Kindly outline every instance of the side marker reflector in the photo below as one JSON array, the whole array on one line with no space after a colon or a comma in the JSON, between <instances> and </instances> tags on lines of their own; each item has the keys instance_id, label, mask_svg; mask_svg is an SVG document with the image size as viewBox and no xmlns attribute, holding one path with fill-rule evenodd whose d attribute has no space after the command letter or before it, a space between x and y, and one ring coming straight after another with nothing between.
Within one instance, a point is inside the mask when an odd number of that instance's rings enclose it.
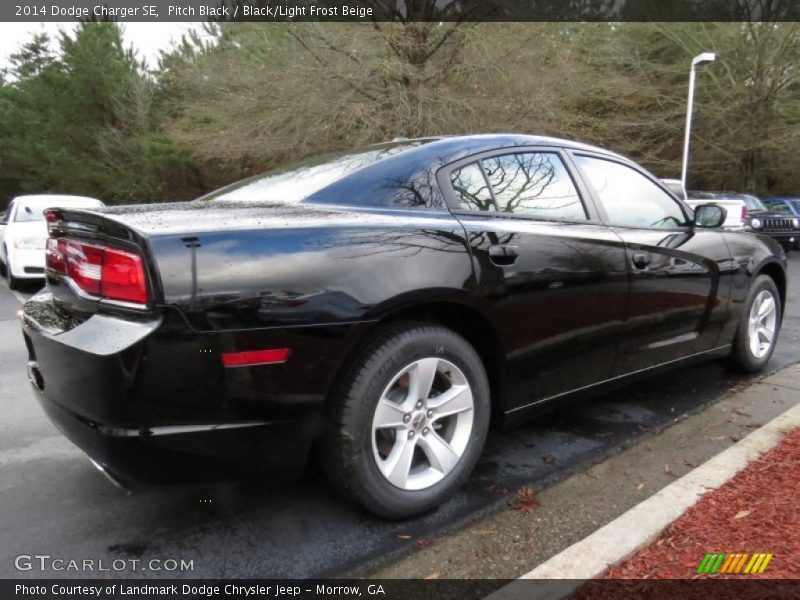
<instances>
[{"instance_id":1,"label":"side marker reflector","mask_svg":"<svg viewBox=\"0 0 800 600\"><path fill-rule=\"evenodd\" d=\"M280 349L273 349L226 353L221 354L224 367L254 366L258 365L277 364L286 362L291 352L287 347Z\"/></svg>"}]
</instances>

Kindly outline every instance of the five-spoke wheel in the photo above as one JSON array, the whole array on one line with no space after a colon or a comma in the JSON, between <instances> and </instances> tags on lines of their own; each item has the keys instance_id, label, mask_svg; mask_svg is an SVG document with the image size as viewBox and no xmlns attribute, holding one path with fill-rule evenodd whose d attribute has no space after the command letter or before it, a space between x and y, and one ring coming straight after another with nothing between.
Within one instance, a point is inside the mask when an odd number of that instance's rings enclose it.
<instances>
[{"instance_id":1,"label":"five-spoke wheel","mask_svg":"<svg viewBox=\"0 0 800 600\"><path fill-rule=\"evenodd\" d=\"M461 458L468 444L473 425L474 405L472 390L464 373L454 363L438 358L430 357L418 360L403 368L393 378L382 394L376 406L372 424L372 451L379 469L389 482L403 490L420 490L437 483L453 469Z\"/></svg>"},{"instance_id":2,"label":"five-spoke wheel","mask_svg":"<svg viewBox=\"0 0 800 600\"><path fill-rule=\"evenodd\" d=\"M781 297L773 279L766 275L759 275L754 279L742 309L731 355L735 364L744 371L753 372L761 370L768 361L774 350L780 328L782 314Z\"/></svg>"},{"instance_id":3,"label":"five-spoke wheel","mask_svg":"<svg viewBox=\"0 0 800 600\"><path fill-rule=\"evenodd\" d=\"M453 494L466 479L481 453L488 430L490 412L488 379L482 362L476 351L462 336L442 326L423 324L397 324L378 334L364 350L345 378L334 408L333 422L323 441L321 459L330 481L370 511L389 518L406 517L435 508Z\"/></svg>"},{"instance_id":4,"label":"five-spoke wheel","mask_svg":"<svg viewBox=\"0 0 800 600\"><path fill-rule=\"evenodd\" d=\"M763 358L772 348L776 330L777 316L777 305L776 298L770 290L764 288L756 296L751 306L748 323L750 350L755 358Z\"/></svg>"}]
</instances>

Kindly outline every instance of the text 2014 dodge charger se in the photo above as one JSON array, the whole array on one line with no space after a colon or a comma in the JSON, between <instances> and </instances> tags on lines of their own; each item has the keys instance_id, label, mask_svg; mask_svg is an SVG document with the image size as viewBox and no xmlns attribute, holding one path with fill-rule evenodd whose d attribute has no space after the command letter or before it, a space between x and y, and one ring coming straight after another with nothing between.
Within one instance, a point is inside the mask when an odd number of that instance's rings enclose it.
<instances>
[{"instance_id":1,"label":"text 2014 dodge charger se","mask_svg":"<svg viewBox=\"0 0 800 600\"><path fill-rule=\"evenodd\" d=\"M22 322L30 357L29 374L45 410L61 430L116 480L160 482L216 470L226 473L254 465L293 470L301 468L314 445L332 482L370 511L392 518L433 508L454 493L478 461L491 419L501 423L524 418L563 397L600 390L630 377L694 359L727 355L747 371L762 369L775 347L786 293L785 256L776 242L753 234L718 230L725 211L716 205L691 209L630 160L597 148L557 139L516 135L487 135L395 142L314 161L240 182L192 202L85 210L56 209L48 212L47 288L24 305Z\"/></svg>"}]
</instances>

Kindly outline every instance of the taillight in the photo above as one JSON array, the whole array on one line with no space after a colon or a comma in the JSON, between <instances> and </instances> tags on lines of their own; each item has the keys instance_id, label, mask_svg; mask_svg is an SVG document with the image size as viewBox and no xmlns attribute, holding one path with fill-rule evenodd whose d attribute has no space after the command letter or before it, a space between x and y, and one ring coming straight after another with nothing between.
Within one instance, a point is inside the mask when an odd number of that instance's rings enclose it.
<instances>
[{"instance_id":1,"label":"taillight","mask_svg":"<svg viewBox=\"0 0 800 600\"><path fill-rule=\"evenodd\" d=\"M104 256L104 248L67 240L65 257L68 276L84 291L94 296L101 296L101 279Z\"/></svg>"},{"instance_id":2,"label":"taillight","mask_svg":"<svg viewBox=\"0 0 800 600\"><path fill-rule=\"evenodd\" d=\"M51 238L47 242L46 257L47 268L69 277L78 287L89 295L107 299L144 304L148 302L148 295L143 262L139 255L114 248L70 240Z\"/></svg>"},{"instance_id":3,"label":"taillight","mask_svg":"<svg viewBox=\"0 0 800 600\"><path fill-rule=\"evenodd\" d=\"M745 205L742 205L741 210L741 223L744 224L747 222L747 209Z\"/></svg>"},{"instance_id":4,"label":"taillight","mask_svg":"<svg viewBox=\"0 0 800 600\"><path fill-rule=\"evenodd\" d=\"M114 249L106 248L104 252L104 256L101 279L102 287L102 296L113 299L143 304L147 303L148 296L143 264L141 257L135 254Z\"/></svg>"},{"instance_id":5,"label":"taillight","mask_svg":"<svg viewBox=\"0 0 800 600\"><path fill-rule=\"evenodd\" d=\"M46 245L46 266L50 269L62 274L66 274L66 262L65 264L66 243L64 239L48 238Z\"/></svg>"}]
</instances>

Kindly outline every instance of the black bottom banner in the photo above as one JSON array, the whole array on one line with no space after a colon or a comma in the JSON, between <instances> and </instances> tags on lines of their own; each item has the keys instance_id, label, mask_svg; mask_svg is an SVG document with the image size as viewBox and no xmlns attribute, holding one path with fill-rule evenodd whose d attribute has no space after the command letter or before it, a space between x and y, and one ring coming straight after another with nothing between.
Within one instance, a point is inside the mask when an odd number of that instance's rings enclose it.
<instances>
[{"instance_id":1,"label":"black bottom banner","mask_svg":"<svg viewBox=\"0 0 800 600\"><path fill-rule=\"evenodd\" d=\"M381 600L469 600L483 598L495 600L551 599L568 598L578 600L626 598L673 599L679 596L680 600L699 599L800 598L800 580L710 578L686 580L596 580L590 581L564 580L382 580L375 579L283 580L152 580L127 579L87 580L0 580L0 596L3 600L28 598L55 600L96 598L107 600L192 599L282 599L374 598Z\"/></svg>"}]
</instances>

